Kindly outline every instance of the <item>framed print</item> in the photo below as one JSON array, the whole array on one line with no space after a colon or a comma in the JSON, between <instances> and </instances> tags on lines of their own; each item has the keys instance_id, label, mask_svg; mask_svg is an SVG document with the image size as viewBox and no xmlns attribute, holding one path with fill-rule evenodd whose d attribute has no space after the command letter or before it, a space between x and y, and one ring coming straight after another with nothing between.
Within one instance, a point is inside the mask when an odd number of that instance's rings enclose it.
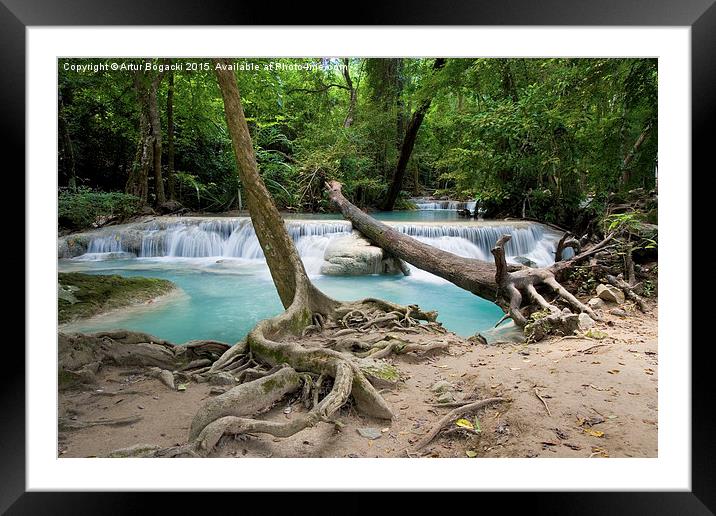
<instances>
[{"instance_id":1,"label":"framed print","mask_svg":"<svg viewBox=\"0 0 716 516\"><path fill-rule=\"evenodd\" d=\"M708 1L682 4L551 2L537 8L465 3L449 13L426 4L403 13L388 6L362 9L347 27L290 8L278 18L265 7L148 3L139 11L113 4L2 1L4 143L15 156L24 147L26 211L26 363L9 365L3 399L1 508L12 513L95 512L108 503L130 511L129 491L531 491L518 495L534 508L533 497L544 499L543 512L635 512L710 514L714 506L707 349L692 345L692 315L709 309L691 300L691 171L706 155L706 131L714 109L712 53L716 10ZM370 510L352 493L356 510Z\"/></svg>"}]
</instances>

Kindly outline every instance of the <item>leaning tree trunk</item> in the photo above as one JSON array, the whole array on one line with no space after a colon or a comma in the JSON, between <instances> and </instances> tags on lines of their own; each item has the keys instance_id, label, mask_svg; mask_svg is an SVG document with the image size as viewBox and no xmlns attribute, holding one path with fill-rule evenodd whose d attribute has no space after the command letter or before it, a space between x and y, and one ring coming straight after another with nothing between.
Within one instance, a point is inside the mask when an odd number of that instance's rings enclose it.
<instances>
[{"instance_id":1,"label":"leaning tree trunk","mask_svg":"<svg viewBox=\"0 0 716 516\"><path fill-rule=\"evenodd\" d=\"M366 366L365 357L357 356L353 350L356 339L343 340L337 337L361 333L388 323L407 331L421 319L432 325L437 314L422 311L416 306L404 307L372 298L350 303L341 303L326 296L310 282L295 246L273 201L258 172L255 154L242 106L236 79L230 61L215 59L215 71L221 92L240 179L245 188L247 206L274 283L286 311L279 316L260 322L243 341L235 345L212 364L206 374L238 374L241 380L251 380L203 403L192 422L188 444L174 448L157 450L153 456L204 455L214 447L222 436L250 433L265 433L278 437L289 436L322 421L332 421L333 414L352 397L358 410L369 416L390 419L393 415L391 409L369 380L376 358L407 351L435 349L435 344L413 345L392 339L371 343L367 352L375 360ZM265 410L282 397L300 388L307 402L306 392L313 390L313 409L286 422L278 422L256 419L251 415ZM300 340L312 332L321 332L332 331L332 344L327 347L308 342L305 347ZM332 380L331 391L320 400L320 384L327 378ZM268 371L250 367L253 363L271 367Z\"/></svg>"},{"instance_id":2,"label":"leaning tree trunk","mask_svg":"<svg viewBox=\"0 0 716 516\"><path fill-rule=\"evenodd\" d=\"M545 315L539 323L538 334L543 335L551 329L562 331L575 325L576 315L561 310L552 302L548 302L536 287L544 287L580 312L585 312L597 320L597 315L564 288L556 279L556 274L592 255L604 247L611 238L611 235L595 246L567 261L556 262L553 266L545 268L530 268L506 263L504 246L510 239L510 235L503 235L496 243L492 251L495 259L494 263L459 256L418 241L374 219L352 204L342 195L340 182L332 181L327 185L329 197L341 211L344 217L352 222L354 228L363 234L366 238L392 255L426 271L441 277L485 299L495 302L502 307L518 326L526 327L530 321L526 315L538 311L543 311ZM566 238L562 238L556 255L561 256L564 247L574 245ZM525 297L532 302L523 308L522 301Z\"/></svg>"},{"instance_id":3,"label":"leaning tree trunk","mask_svg":"<svg viewBox=\"0 0 716 516\"><path fill-rule=\"evenodd\" d=\"M419 107L413 114L407 127L400 150L400 154L389 190L382 205L383 211L392 211L402 188L404 178L408 163L414 147L418 132L426 114L430 107L432 100L429 96ZM438 70L444 66L446 59L439 58L434 61L433 71Z\"/></svg>"}]
</instances>

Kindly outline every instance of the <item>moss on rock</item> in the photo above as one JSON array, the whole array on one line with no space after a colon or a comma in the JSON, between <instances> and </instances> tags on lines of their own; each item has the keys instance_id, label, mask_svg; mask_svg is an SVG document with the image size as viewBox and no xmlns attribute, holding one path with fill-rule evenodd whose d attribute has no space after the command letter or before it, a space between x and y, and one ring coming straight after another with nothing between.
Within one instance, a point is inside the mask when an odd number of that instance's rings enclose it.
<instances>
[{"instance_id":1,"label":"moss on rock","mask_svg":"<svg viewBox=\"0 0 716 516\"><path fill-rule=\"evenodd\" d=\"M127 278L117 275L94 275L78 273L59 273L58 281L61 289L71 291L76 301L72 302L65 299L58 299L58 318L60 323L65 323L78 319L90 317L110 310L144 302L169 292L176 288L175 284L165 279L137 277Z\"/></svg>"}]
</instances>

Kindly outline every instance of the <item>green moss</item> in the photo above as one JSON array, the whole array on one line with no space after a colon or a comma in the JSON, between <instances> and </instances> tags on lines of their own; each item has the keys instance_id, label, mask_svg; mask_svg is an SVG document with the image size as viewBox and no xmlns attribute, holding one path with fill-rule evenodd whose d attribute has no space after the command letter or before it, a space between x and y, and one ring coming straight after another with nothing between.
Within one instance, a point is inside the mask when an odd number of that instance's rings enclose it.
<instances>
[{"instance_id":1,"label":"green moss","mask_svg":"<svg viewBox=\"0 0 716 516\"><path fill-rule=\"evenodd\" d=\"M367 375L391 382L397 382L400 378L399 371L393 366L387 363L378 366L374 365L366 366L361 366L361 370Z\"/></svg>"},{"instance_id":2,"label":"green moss","mask_svg":"<svg viewBox=\"0 0 716 516\"><path fill-rule=\"evenodd\" d=\"M584 335L587 337L593 338L594 339L601 340L609 336L608 335L608 334L593 328L587 331Z\"/></svg>"},{"instance_id":3,"label":"green moss","mask_svg":"<svg viewBox=\"0 0 716 516\"><path fill-rule=\"evenodd\" d=\"M60 390L69 389L76 386L80 383L78 375L67 370L59 369L58 372L58 387Z\"/></svg>"},{"instance_id":4,"label":"green moss","mask_svg":"<svg viewBox=\"0 0 716 516\"><path fill-rule=\"evenodd\" d=\"M64 299L58 299L58 322L63 323L82 318L90 317L109 310L147 301L158 296L168 293L175 288L174 284L168 280L140 277L126 278L116 275L91 275L79 273L60 273L58 278L60 285L66 288L72 286L72 293L78 302L72 303Z\"/></svg>"}]
</instances>

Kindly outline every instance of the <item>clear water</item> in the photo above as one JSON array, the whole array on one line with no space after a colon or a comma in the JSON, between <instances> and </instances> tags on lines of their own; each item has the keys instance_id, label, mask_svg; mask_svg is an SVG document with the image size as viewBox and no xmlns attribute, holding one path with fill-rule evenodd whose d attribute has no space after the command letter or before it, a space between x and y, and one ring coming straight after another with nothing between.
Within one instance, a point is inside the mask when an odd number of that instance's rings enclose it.
<instances>
[{"instance_id":1,"label":"clear water","mask_svg":"<svg viewBox=\"0 0 716 516\"><path fill-rule=\"evenodd\" d=\"M283 308L264 264L242 260L225 259L219 264L216 259L169 258L145 259L77 262L73 260L60 260L60 270L100 274L118 274L126 277L143 276L167 279L177 284L183 292L163 302L88 320L69 326L69 330L87 332L123 328L146 332L176 343L182 343L192 339L214 339L233 344L242 338L259 320L279 314ZM314 283L327 294L339 300L353 300L365 297L376 297L403 304L419 304L422 308L439 312L439 320L444 326L460 335L467 336L493 326L503 314L497 306L432 275L417 270L413 276L373 276L353 277L313 276Z\"/></svg>"},{"instance_id":2,"label":"clear water","mask_svg":"<svg viewBox=\"0 0 716 516\"><path fill-rule=\"evenodd\" d=\"M177 343L195 339L212 339L233 343L241 339L258 321L280 313L282 308L263 258L258 241L248 221L218 217L192 223L178 221L170 228L148 227L142 230L141 249L128 254L122 237L109 228L107 234L92 241L86 255L59 261L60 271L155 277L171 280L181 289L181 293L154 305L146 305L76 323L66 329L76 331L94 331L124 328L146 332ZM324 276L320 274L324 252L331 239L347 234L351 226L330 222L344 219L338 214L297 214L285 216L288 228L313 282L329 296L346 301L369 297L381 298L402 304L417 304L426 310L436 310L444 326L460 335L467 336L490 328L504 315L497 306L457 287L447 281L413 267L411 276L370 276L348 277ZM417 210L373 213L376 218L392 223L399 230L433 246L464 256L491 261L489 250L504 231L509 231L513 237L507 248L509 262L516 255L527 257L541 266L551 263L557 235L540 226L510 227L509 223L485 224L460 219L454 210ZM136 254L142 257L126 259Z\"/></svg>"}]
</instances>

